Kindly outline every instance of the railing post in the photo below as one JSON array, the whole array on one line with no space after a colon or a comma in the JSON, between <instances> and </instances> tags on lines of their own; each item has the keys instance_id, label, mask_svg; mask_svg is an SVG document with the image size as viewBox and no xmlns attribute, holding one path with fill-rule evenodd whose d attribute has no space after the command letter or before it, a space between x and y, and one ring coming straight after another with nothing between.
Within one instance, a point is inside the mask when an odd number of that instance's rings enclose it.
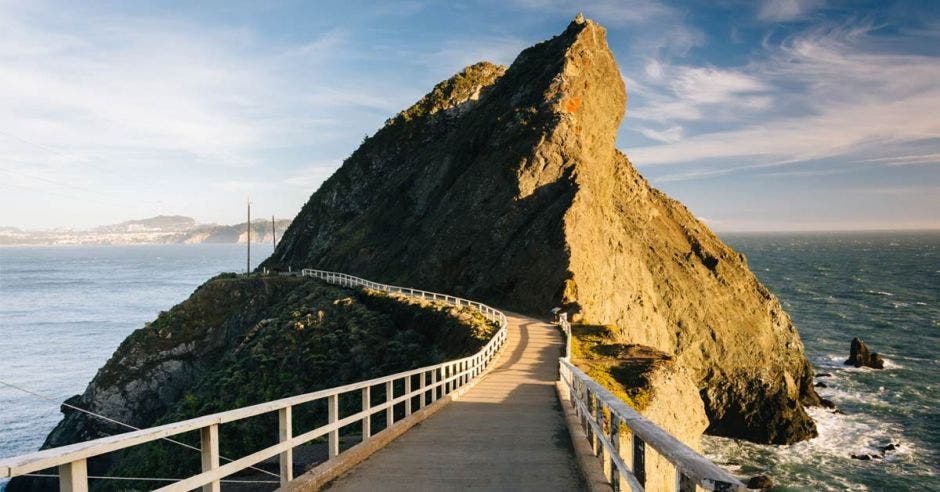
<instances>
[{"instance_id":1,"label":"railing post","mask_svg":"<svg viewBox=\"0 0 940 492\"><path fill-rule=\"evenodd\" d=\"M602 467L608 481L612 483L613 463L611 458L610 451L604 444L603 440L598 437L597 442L598 440L601 455ZM609 435L609 431L604 433L605 414L604 411L605 407L600 397L595 398L596 417L595 421L602 432L600 433Z\"/></svg>"},{"instance_id":2,"label":"railing post","mask_svg":"<svg viewBox=\"0 0 940 492\"><path fill-rule=\"evenodd\" d=\"M339 420L338 398L338 394L328 395L328 423L333 424ZM333 458L339 454L339 428L330 431L328 438L329 458Z\"/></svg>"},{"instance_id":3,"label":"railing post","mask_svg":"<svg viewBox=\"0 0 940 492\"><path fill-rule=\"evenodd\" d=\"M88 492L87 463L85 459L82 459L58 466L60 492Z\"/></svg>"},{"instance_id":4,"label":"railing post","mask_svg":"<svg viewBox=\"0 0 940 492\"><path fill-rule=\"evenodd\" d=\"M612 445L611 455L621 458L620 451L620 417L611 409L610 427L609 438ZM616 492L621 490L622 486L622 479L619 467L616 466L612 459L611 464L612 468L610 477L613 490Z\"/></svg>"},{"instance_id":5,"label":"railing post","mask_svg":"<svg viewBox=\"0 0 940 492\"><path fill-rule=\"evenodd\" d=\"M202 472L207 472L218 468L220 463L219 452L218 424L213 424L200 429L201 451L201 458ZM220 482L215 480L210 483L202 487L203 492L220 492Z\"/></svg>"},{"instance_id":6,"label":"railing post","mask_svg":"<svg viewBox=\"0 0 940 492\"><path fill-rule=\"evenodd\" d=\"M436 385L438 381L438 372L440 368L436 368L431 371L431 382L432 388L430 402L432 403L438 399L438 388Z\"/></svg>"},{"instance_id":7,"label":"railing post","mask_svg":"<svg viewBox=\"0 0 940 492\"><path fill-rule=\"evenodd\" d=\"M371 413L368 412L371 408L371 386L362 387L361 399L362 403L361 402L362 409L365 414L362 421L362 440L365 441L371 437Z\"/></svg>"},{"instance_id":8,"label":"railing post","mask_svg":"<svg viewBox=\"0 0 940 492\"><path fill-rule=\"evenodd\" d=\"M391 404L394 399L394 388L393 381L388 381L386 384L387 404L388 403L386 415L387 419L387 428L391 427L394 423L394 406Z\"/></svg>"},{"instance_id":9,"label":"railing post","mask_svg":"<svg viewBox=\"0 0 940 492\"><path fill-rule=\"evenodd\" d=\"M643 440L637 436L635 432L633 434L633 473L639 483L645 487L646 472L645 467L645 444Z\"/></svg>"},{"instance_id":10,"label":"railing post","mask_svg":"<svg viewBox=\"0 0 940 492\"><path fill-rule=\"evenodd\" d=\"M411 386L411 382L412 376L407 376L404 381L404 392L407 397L405 400L405 417L410 416L412 412L412 405Z\"/></svg>"},{"instance_id":11,"label":"railing post","mask_svg":"<svg viewBox=\"0 0 940 492\"><path fill-rule=\"evenodd\" d=\"M279 442L284 442L292 439L292 406L288 406L278 410L278 416L279 430L278 434ZM280 474L280 484L284 485L293 479L293 448L289 448L279 454Z\"/></svg>"},{"instance_id":12,"label":"railing post","mask_svg":"<svg viewBox=\"0 0 940 492\"><path fill-rule=\"evenodd\" d=\"M423 409L426 405L426 393L425 389L426 385L426 377L427 375L423 370L420 374L419 386L420 394L419 405L419 409Z\"/></svg>"},{"instance_id":13,"label":"railing post","mask_svg":"<svg viewBox=\"0 0 940 492\"><path fill-rule=\"evenodd\" d=\"M596 396L592 391L588 390L587 393L587 400L589 415L586 416L588 420L593 420L597 423L597 401ZM600 441L596 433L590 425L588 421L587 427L593 430L590 434L591 438L592 449L595 456L599 456Z\"/></svg>"},{"instance_id":14,"label":"railing post","mask_svg":"<svg viewBox=\"0 0 940 492\"><path fill-rule=\"evenodd\" d=\"M677 492L696 492L696 485L694 481L689 477L682 473L681 469L676 465L676 488Z\"/></svg>"},{"instance_id":15,"label":"railing post","mask_svg":"<svg viewBox=\"0 0 940 492\"><path fill-rule=\"evenodd\" d=\"M450 382L448 381L449 377L450 368L449 364L442 367L442 379L443 383L442 390L442 397L449 393Z\"/></svg>"}]
</instances>

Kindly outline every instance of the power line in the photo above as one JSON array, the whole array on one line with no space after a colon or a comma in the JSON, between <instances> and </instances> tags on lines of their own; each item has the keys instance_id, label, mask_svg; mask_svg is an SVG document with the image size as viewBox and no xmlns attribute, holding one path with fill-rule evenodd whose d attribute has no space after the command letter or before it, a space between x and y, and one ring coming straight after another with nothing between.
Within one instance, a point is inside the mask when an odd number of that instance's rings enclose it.
<instances>
[{"instance_id":1,"label":"power line","mask_svg":"<svg viewBox=\"0 0 940 492\"><path fill-rule=\"evenodd\" d=\"M77 155L73 153L64 151L42 144L28 140L0 129L0 134L28 145L35 147L48 153L68 158L74 161L79 161L83 165L99 171L106 174L113 174L113 171L91 164L88 158ZM96 157L100 160L104 160L100 154L96 156L95 153L91 153L91 157Z\"/></svg>"},{"instance_id":2,"label":"power line","mask_svg":"<svg viewBox=\"0 0 940 492\"><path fill-rule=\"evenodd\" d=\"M34 147L48 153L68 158L73 161L81 162L81 165L92 168L106 175L114 175L113 170L105 169L90 163L88 158L84 158L73 153L67 152L23 138L0 129L0 134L9 138ZM41 177L32 176L16 171L22 176L47 182L61 186L73 188L82 191L82 188ZM142 202L157 205L162 205L162 202L147 200L143 200L135 198L135 202ZM85 192L100 195L104 195L101 193L86 189ZM127 202L127 200L119 198L113 195L122 204ZM6 159L6 162L17 164L17 162ZM98 160L104 160L99 154ZM3 170L8 173L14 173L8 170ZM18 164L27 164L21 162Z\"/></svg>"},{"instance_id":3,"label":"power line","mask_svg":"<svg viewBox=\"0 0 940 492\"><path fill-rule=\"evenodd\" d=\"M68 198L79 199L93 198L102 203L115 203L126 204L127 200L122 199L115 195L109 195L89 189L39 176L24 173L8 169L0 168L0 172L12 176L18 176L55 185L64 188L69 188L92 196L89 197L82 197L66 194L59 190L57 194ZM51 193L56 194L56 192L47 188L33 189L45 193ZM25 186L12 183L6 183L4 184L16 187L25 188ZM139 200L147 203L156 204L161 204L161 202L157 202L145 200Z\"/></svg>"},{"instance_id":4,"label":"power line","mask_svg":"<svg viewBox=\"0 0 940 492\"><path fill-rule=\"evenodd\" d=\"M133 430L142 430L142 429L88 410L72 405L68 403L62 402L61 405L72 409L104 420ZM58 405L60 404L57 400L14 384L0 380L0 384L4 385ZM196 447L167 437L162 437L162 439L189 449L201 452L201 448ZM252 469L279 478L279 475L253 466L248 467ZM220 455L220 458L230 462L235 460Z\"/></svg>"}]
</instances>

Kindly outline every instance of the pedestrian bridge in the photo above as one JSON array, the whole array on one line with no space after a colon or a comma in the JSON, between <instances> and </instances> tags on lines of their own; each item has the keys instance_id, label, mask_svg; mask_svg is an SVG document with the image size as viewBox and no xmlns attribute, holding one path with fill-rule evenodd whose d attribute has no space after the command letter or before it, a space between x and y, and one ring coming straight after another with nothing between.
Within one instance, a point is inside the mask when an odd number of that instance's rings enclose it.
<instances>
[{"instance_id":1,"label":"pedestrian bridge","mask_svg":"<svg viewBox=\"0 0 940 492\"><path fill-rule=\"evenodd\" d=\"M563 317L559 326L453 296L378 283L341 273L305 269L301 274L350 288L367 288L477 309L500 329L479 352L468 357L383 377L178 422L0 460L0 478L33 474L56 468L61 491L87 491L90 482L114 477L88 477L88 458L197 430L200 434L201 473L159 487L166 491L266 488L262 481L231 479L257 470L278 477L268 488L288 491L309 490L526 490L743 490L742 483L632 409L569 362L565 340L571 331ZM278 443L249 455L235 459L219 457L219 425L276 411L278 418ZM295 435L291 408L315 401L326 401L327 424ZM295 477L294 448L314 441L324 441L327 447L323 462ZM357 443L342 442L341 433L348 428L361 429ZM339 401L359 400L356 413L342 415ZM259 467L272 460L279 462L279 474Z\"/></svg>"}]
</instances>

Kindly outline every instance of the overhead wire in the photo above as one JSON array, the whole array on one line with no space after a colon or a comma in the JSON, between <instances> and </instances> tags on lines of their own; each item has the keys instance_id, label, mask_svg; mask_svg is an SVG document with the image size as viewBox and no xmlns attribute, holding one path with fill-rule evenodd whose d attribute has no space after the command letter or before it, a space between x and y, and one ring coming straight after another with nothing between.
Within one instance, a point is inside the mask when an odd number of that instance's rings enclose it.
<instances>
[{"instance_id":1,"label":"overhead wire","mask_svg":"<svg viewBox=\"0 0 940 492\"><path fill-rule=\"evenodd\" d=\"M61 405L72 409L133 430L142 430L141 428L134 426L68 403L62 402ZM7 382L0 379L0 384L20 391L58 405L61 404L56 400L18 385ZM201 448L197 447L166 437L162 437L162 439L189 449L201 452ZM249 466L248 468L279 478L278 474L253 466ZM220 459L231 462L236 460L220 455Z\"/></svg>"}]
</instances>

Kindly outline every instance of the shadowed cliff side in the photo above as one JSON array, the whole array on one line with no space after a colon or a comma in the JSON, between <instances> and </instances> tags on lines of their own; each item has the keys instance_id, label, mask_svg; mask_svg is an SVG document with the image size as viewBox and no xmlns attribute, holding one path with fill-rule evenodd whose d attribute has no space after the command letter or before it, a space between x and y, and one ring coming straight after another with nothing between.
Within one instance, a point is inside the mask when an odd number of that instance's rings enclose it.
<instances>
[{"instance_id":1,"label":"shadowed cliff side","mask_svg":"<svg viewBox=\"0 0 940 492\"><path fill-rule=\"evenodd\" d=\"M558 36L523 51L508 69L481 62L437 86L427 97L394 118L356 150L310 198L265 266L277 268L314 266L345 271L387 281L454 293L540 316L556 305L566 305L576 321L615 325L621 342L648 346L675 357L697 383L709 420L710 433L770 443L788 443L815 436L815 426L802 407L818 403L798 333L775 297L759 283L742 256L729 249L681 204L652 188L614 144L627 101L624 83L600 25L579 18Z\"/></svg>"}]
</instances>

